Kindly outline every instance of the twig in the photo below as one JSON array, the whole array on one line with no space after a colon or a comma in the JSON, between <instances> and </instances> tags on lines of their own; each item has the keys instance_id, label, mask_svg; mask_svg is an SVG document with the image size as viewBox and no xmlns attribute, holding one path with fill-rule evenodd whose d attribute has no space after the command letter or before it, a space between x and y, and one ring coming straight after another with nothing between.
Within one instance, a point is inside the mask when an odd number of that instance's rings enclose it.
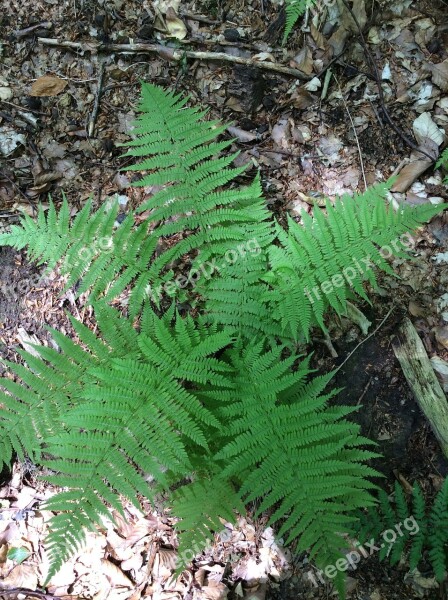
<instances>
[{"instance_id":1,"label":"twig","mask_svg":"<svg viewBox=\"0 0 448 600\"><path fill-rule=\"evenodd\" d=\"M26 28L19 30L15 31L14 34L17 38L25 37L37 30L40 29L50 29L53 27L53 23L48 21L45 21L40 23L32 25Z\"/></svg>"},{"instance_id":2,"label":"twig","mask_svg":"<svg viewBox=\"0 0 448 600\"><path fill-rule=\"evenodd\" d=\"M39 43L49 46L77 50L84 52L88 51L96 53L105 52L124 54L157 54L161 57L167 60L179 61L185 57L197 60L224 62L233 63L279 73L305 81L309 81L312 78L297 69L292 68L276 63L265 61L258 61L252 58L244 58L218 52L212 52L194 51L178 49L156 44L142 43L124 44L88 42L83 43L79 42L61 41L57 39L43 38L38 38Z\"/></svg>"},{"instance_id":3,"label":"twig","mask_svg":"<svg viewBox=\"0 0 448 600\"><path fill-rule=\"evenodd\" d=\"M180 17L183 18L195 21L202 23L213 25L220 25L221 23L220 21L214 20L211 19L202 15L196 15L188 12L184 12L180 14Z\"/></svg>"},{"instance_id":4,"label":"twig","mask_svg":"<svg viewBox=\"0 0 448 600\"><path fill-rule=\"evenodd\" d=\"M378 90L380 104L387 122L397 134L410 148L423 154L429 158L434 163L434 157L429 154L424 150L420 149L418 145L405 135L403 131L394 123L386 107L383 90L381 82L381 78L376 64L368 47L364 37L362 29L356 16L346 0L341 0L350 14L359 32L360 41L367 59L373 71L374 77Z\"/></svg>"},{"instance_id":5,"label":"twig","mask_svg":"<svg viewBox=\"0 0 448 600\"><path fill-rule=\"evenodd\" d=\"M94 104L87 128L87 133L89 138L93 136L96 121L99 108L100 99L102 92L102 87L105 69L105 65L103 61L101 61L99 71L98 80L97 91Z\"/></svg>"},{"instance_id":6,"label":"twig","mask_svg":"<svg viewBox=\"0 0 448 600\"><path fill-rule=\"evenodd\" d=\"M21 588L3 589L0 585L0 596L14 596L16 599L19 593L27 597L36 597L45 600L60 600L61 597L50 594L42 592L36 590L32 590L25 588Z\"/></svg>"},{"instance_id":7,"label":"twig","mask_svg":"<svg viewBox=\"0 0 448 600\"><path fill-rule=\"evenodd\" d=\"M350 121L353 131L358 151L360 162L361 170L363 178L365 190L367 190L368 186L366 179L363 159L360 144L355 125L348 107L347 102L346 102L340 85L338 80L336 76L334 75L335 80L341 94L341 98Z\"/></svg>"}]
</instances>

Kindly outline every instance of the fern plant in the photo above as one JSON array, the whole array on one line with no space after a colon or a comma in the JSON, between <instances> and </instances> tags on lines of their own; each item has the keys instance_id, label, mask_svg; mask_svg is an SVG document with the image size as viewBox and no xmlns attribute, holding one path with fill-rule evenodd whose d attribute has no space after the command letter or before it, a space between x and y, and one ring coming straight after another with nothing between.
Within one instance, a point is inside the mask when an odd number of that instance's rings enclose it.
<instances>
[{"instance_id":1,"label":"fern plant","mask_svg":"<svg viewBox=\"0 0 448 600\"><path fill-rule=\"evenodd\" d=\"M50 522L50 577L84 540L84 530L99 524L110 506L120 510L122 496L137 504L141 495L150 499L175 487L172 497L179 523L181 567L187 563L191 548L199 549L219 526L221 516L231 521L235 510L243 511L246 503L255 500L299 549L309 549L319 567L342 557L343 533L354 531L358 508L373 504L371 478L377 474L365 463L374 455L356 425L345 419L353 409L328 406L334 391L323 392L332 375L312 378L308 357L301 357L293 350L295 341L306 337L314 323L325 328L324 313L329 308L343 315L347 298L354 294L364 297L363 280L374 282L373 265L389 270L380 246L390 243L398 255L404 246L398 237L440 211L444 207L403 208L396 212L385 205L386 186L378 186L360 195L327 205L327 216L318 211L302 217L302 226L290 219L284 231L265 207L258 176L249 185L235 187L243 169L230 166L236 155L224 155L231 141L215 141L225 128L205 119L206 113L186 107L186 99L145 83L140 107L141 112L128 155L143 158L132 170L146 172L138 185L157 186L158 191L138 209L139 216L129 215L121 225L116 225L117 206L101 207L94 213L88 203L71 224L65 199L58 214L51 203L47 216L41 208L36 222L28 217L0 238L0 243L28 249L30 258L52 267L60 260L70 285L79 282L79 291L89 291L98 327L97 335L71 318L79 343L52 330L59 351L37 346L40 358L21 353L27 366L8 364L21 383L4 380L0 421L0 460L8 465L14 453L48 467L54 473L46 478L65 489L46 504L58 513ZM177 294L169 286L183 261L198 271L206 262L215 265L214 276L200 278L192 295L197 320L177 316L169 298ZM131 293L126 316L120 315L109 303L126 289ZM353 264L352 258L369 260L353 279L335 277ZM322 295L317 303L309 295L317 285ZM161 303L152 292L162 286ZM250 240L255 241L256 252L247 251Z\"/></svg>"},{"instance_id":2,"label":"fern plant","mask_svg":"<svg viewBox=\"0 0 448 600\"><path fill-rule=\"evenodd\" d=\"M285 44L293 28L298 20L314 2L316 0L285 0L285 9L286 17L285 28L283 36L283 44Z\"/></svg>"},{"instance_id":3,"label":"fern plant","mask_svg":"<svg viewBox=\"0 0 448 600\"><path fill-rule=\"evenodd\" d=\"M419 485L415 483L412 492L412 497L408 499L399 483L395 483L394 499L391 503L388 495L381 489L378 494L379 504L361 514L357 533L359 541L363 543L371 539L380 540L387 530L394 532L396 541L383 544L378 557L383 561L387 556L392 566L402 558L404 552L407 547L409 552L408 558L410 571L416 569L422 559L425 549L438 581L442 581L445 577L447 565L448 537L448 478L446 478L431 507L426 505L422 491Z\"/></svg>"},{"instance_id":4,"label":"fern plant","mask_svg":"<svg viewBox=\"0 0 448 600\"><path fill-rule=\"evenodd\" d=\"M444 167L447 171L448 169L448 146L442 153L435 165L436 168ZM446 175L444 179L444 183L448 185L448 175Z\"/></svg>"}]
</instances>

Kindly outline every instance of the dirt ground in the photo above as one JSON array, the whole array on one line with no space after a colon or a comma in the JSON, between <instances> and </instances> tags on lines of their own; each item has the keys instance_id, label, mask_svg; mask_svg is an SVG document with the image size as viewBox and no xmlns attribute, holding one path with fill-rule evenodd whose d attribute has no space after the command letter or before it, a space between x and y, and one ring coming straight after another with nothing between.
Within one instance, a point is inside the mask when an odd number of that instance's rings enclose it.
<instances>
[{"instance_id":1,"label":"dirt ground","mask_svg":"<svg viewBox=\"0 0 448 600\"><path fill-rule=\"evenodd\" d=\"M426 148L436 159L445 142L429 134L433 124L445 140L448 133L448 7L446 0L418 1L402 0L355 2L352 7L362 25L364 36L354 26L347 11L338 16L319 1L306 27L298 25L285 47L281 46L282 12L278 4L264 0L228 1L204 0L176 2L120 0L0 1L0 230L15 222L21 210L33 216L38 203L48 203L48 193L58 204L65 192L74 214L92 194L97 206L116 193L127 197L127 211L141 203L146 190L129 190L130 174L120 171L129 161L121 156L136 110L141 79L190 95L191 102L209 108L211 117L233 125L226 134L234 139L233 149L241 151L236 164L248 164L247 179L260 170L266 201L280 220L308 209L325 195L332 198L396 174L402 187L395 199L411 203L448 201L447 188L430 160L425 173L412 172L419 140L415 120L425 114ZM366 341L358 326L347 320L331 320L330 339L338 358L332 357L327 344L316 333L314 367L325 372L342 364L334 385L344 388L336 401L361 407L354 417L362 426L363 434L378 442L383 458L374 465L386 475L382 487L391 492L395 480L420 483L428 499L433 497L448 474L448 463L410 391L390 343L403 316L411 317L429 356L448 361L448 350L439 333L448 327L448 267L440 256L448 251L448 218L441 215L414 236L413 262L390 261L400 279L382 275L379 291L369 293L373 305L357 304L372 323L370 331L385 323ZM332 590L310 584L308 558L284 559L281 549L262 541L271 539L264 519L243 518L232 534L232 548L197 558L191 573L177 586L170 581L170 557L175 545L169 515L150 513L160 526L143 552L148 576L145 585L136 583L135 567L124 569L121 556L99 545L96 552L128 578L120 598L249 598L287 600L332 598ZM30 339L51 345L48 325L70 334L67 309L89 325L93 314L71 290L62 293L63 282L57 272L40 277L42 269L27 263L26 254L4 248L0 250L0 357L20 361L17 351ZM409 576L404 562L393 569L373 556L349 574L349 597L358 600L408 600L412 598L448 598L445 584L433 588L431 569ZM3 473L2 497L13 505L29 489L43 493L30 466L16 465L13 473ZM64 597L101 598L101 583L75 587L81 576L72 564L78 579L65 589L62 582L46 592ZM24 575L8 588L38 589L37 552ZM186 31L182 41L168 36L177 22L166 18L168 4L174 7ZM217 51L259 63L243 66L215 59ZM260 62L272 60L295 71L295 76L264 68ZM168 60L174 51L209 52L205 59L185 55L179 62ZM157 51L128 49L133 43L159 45ZM321 90L329 68L333 74L325 96ZM263 562L261 548L271 547L270 562ZM384 97L378 91L374 65L379 73ZM0 375L8 376L7 366L0 366ZM260 564L267 566L262 577L257 569ZM85 570L94 571L96 557Z\"/></svg>"}]
</instances>

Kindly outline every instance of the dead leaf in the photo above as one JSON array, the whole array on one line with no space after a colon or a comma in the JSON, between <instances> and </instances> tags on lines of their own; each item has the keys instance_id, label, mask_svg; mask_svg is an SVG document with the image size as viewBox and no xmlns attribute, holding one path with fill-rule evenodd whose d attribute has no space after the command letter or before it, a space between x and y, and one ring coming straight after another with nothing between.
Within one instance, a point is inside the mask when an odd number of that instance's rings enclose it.
<instances>
[{"instance_id":1,"label":"dead leaf","mask_svg":"<svg viewBox=\"0 0 448 600\"><path fill-rule=\"evenodd\" d=\"M229 590L223 583L219 583L215 586L208 585L202 587L194 596L194 600L226 600L229 592Z\"/></svg>"},{"instance_id":2,"label":"dead leaf","mask_svg":"<svg viewBox=\"0 0 448 600\"><path fill-rule=\"evenodd\" d=\"M101 563L104 575L106 576L110 583L112 587L125 587L131 589L134 587L133 584L127 576L123 572L121 569L111 562L105 559L101 559Z\"/></svg>"},{"instance_id":3,"label":"dead leaf","mask_svg":"<svg viewBox=\"0 0 448 600\"><path fill-rule=\"evenodd\" d=\"M165 20L167 32L171 35L170 36L180 40L184 39L187 35L187 30L186 26L183 21L179 18L173 8L170 6L167 10Z\"/></svg>"},{"instance_id":4,"label":"dead leaf","mask_svg":"<svg viewBox=\"0 0 448 600\"><path fill-rule=\"evenodd\" d=\"M29 96L46 97L55 96L62 92L67 85L67 81L59 78L55 76L48 76L46 75L39 78L33 82Z\"/></svg>"},{"instance_id":5,"label":"dead leaf","mask_svg":"<svg viewBox=\"0 0 448 600\"><path fill-rule=\"evenodd\" d=\"M36 566L20 564L13 568L7 577L4 578L1 583L2 588L6 590L16 588L27 588L30 590L36 590L38 582L37 568Z\"/></svg>"},{"instance_id":6,"label":"dead leaf","mask_svg":"<svg viewBox=\"0 0 448 600\"><path fill-rule=\"evenodd\" d=\"M431 66L432 75L432 79L433 83L439 87L442 91L447 92L448 90L448 58L442 62L438 64Z\"/></svg>"},{"instance_id":7,"label":"dead leaf","mask_svg":"<svg viewBox=\"0 0 448 600\"><path fill-rule=\"evenodd\" d=\"M293 67L294 67L306 74L310 76L313 71L313 60L312 55L310 49L305 45L294 58L291 62Z\"/></svg>"}]
</instances>

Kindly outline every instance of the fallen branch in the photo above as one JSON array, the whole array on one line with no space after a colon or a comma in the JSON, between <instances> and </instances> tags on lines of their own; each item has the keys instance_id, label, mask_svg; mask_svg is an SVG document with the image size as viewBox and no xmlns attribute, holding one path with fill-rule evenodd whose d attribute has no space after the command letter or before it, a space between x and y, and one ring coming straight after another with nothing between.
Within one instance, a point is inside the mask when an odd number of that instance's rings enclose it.
<instances>
[{"instance_id":1,"label":"fallen branch","mask_svg":"<svg viewBox=\"0 0 448 600\"><path fill-rule=\"evenodd\" d=\"M312 78L296 69L285 66L277 63L266 61L259 61L253 58L245 58L234 56L220 52L196 51L178 49L165 46L158 44L140 43L124 44L89 42L79 42L61 41L57 39L43 38L38 38L39 43L49 46L69 49L83 52L104 53L133 54L157 54L166 60L179 61L185 57L197 60L223 62L227 62L279 73L284 75L291 76L304 81L308 81Z\"/></svg>"},{"instance_id":2,"label":"fallen branch","mask_svg":"<svg viewBox=\"0 0 448 600\"><path fill-rule=\"evenodd\" d=\"M103 60L100 64L99 70L97 90L94 104L90 118L87 127L88 138L92 137L94 132L96 120L97 118L102 90L104 76L105 66Z\"/></svg>"},{"instance_id":3,"label":"fallen branch","mask_svg":"<svg viewBox=\"0 0 448 600\"><path fill-rule=\"evenodd\" d=\"M448 401L437 379L422 342L410 320L406 318L399 329L396 337L392 343L395 355L399 361L404 374L418 404L428 421L446 457L448 457Z\"/></svg>"}]
</instances>

